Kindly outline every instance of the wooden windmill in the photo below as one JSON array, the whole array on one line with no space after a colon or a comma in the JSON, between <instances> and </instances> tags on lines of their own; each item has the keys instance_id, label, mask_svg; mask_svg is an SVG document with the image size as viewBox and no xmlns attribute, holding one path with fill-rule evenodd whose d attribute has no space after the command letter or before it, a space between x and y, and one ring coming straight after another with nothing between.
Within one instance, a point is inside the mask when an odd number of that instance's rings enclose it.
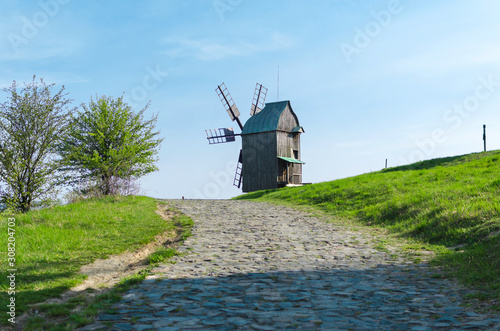
<instances>
[{"instance_id":1,"label":"wooden windmill","mask_svg":"<svg viewBox=\"0 0 500 331\"><path fill-rule=\"evenodd\" d=\"M237 167L233 185L240 188L243 182L243 191L248 192L265 189L271 189L291 185L302 185L302 161L300 161L300 134L304 132L303 128L299 125L298 119L292 109L289 101L276 102L264 104L268 89L257 82L250 112L251 118L243 125L239 119L240 113L224 83L215 90L232 121L236 121L242 132L237 135L232 127L206 130L209 144L236 142L236 136L242 136L242 148L239 155Z\"/></svg>"}]
</instances>

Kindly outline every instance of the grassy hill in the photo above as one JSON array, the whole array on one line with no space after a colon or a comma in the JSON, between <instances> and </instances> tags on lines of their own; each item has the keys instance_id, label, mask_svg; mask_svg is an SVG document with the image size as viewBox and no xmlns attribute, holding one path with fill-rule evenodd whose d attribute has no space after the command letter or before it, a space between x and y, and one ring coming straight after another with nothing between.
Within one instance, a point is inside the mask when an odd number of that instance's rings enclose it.
<instances>
[{"instance_id":1,"label":"grassy hill","mask_svg":"<svg viewBox=\"0 0 500 331\"><path fill-rule=\"evenodd\" d=\"M400 236L412 238L420 242L449 248L457 246L461 249L442 249L435 259L462 280L485 288L489 293L488 297L500 299L500 151L486 152L431 160L339 180L300 187L255 192L240 196L234 199L255 199L316 209L338 219L345 219L363 223L367 225L383 227Z\"/></svg>"},{"instance_id":2,"label":"grassy hill","mask_svg":"<svg viewBox=\"0 0 500 331\"><path fill-rule=\"evenodd\" d=\"M153 241L155 236L176 229L180 224L187 229L190 221L187 217L177 217L167 221L155 212L159 203L156 199L139 196L109 197L84 200L71 204L38 210L12 216L1 214L0 223L1 227L0 240L6 248L8 243L7 218L15 219L14 233L15 243L15 301L17 318L32 305L50 299L56 298L64 292L81 283L87 277L78 272L81 267L98 259L105 259L111 255L136 250ZM67 317L68 330L84 325L98 313L95 307L76 315L71 310L83 302L76 296L74 301L65 305L46 305L37 309L49 309L48 315L50 319L63 316ZM0 250L0 302L5 303L9 302L8 262L7 248ZM0 306L0 327L8 325L7 304ZM41 326L46 322L41 318L34 319L33 326L29 327L30 323L23 329L30 330L49 329ZM160 254L169 252L165 250L153 253L150 259L162 260Z\"/></svg>"}]
</instances>

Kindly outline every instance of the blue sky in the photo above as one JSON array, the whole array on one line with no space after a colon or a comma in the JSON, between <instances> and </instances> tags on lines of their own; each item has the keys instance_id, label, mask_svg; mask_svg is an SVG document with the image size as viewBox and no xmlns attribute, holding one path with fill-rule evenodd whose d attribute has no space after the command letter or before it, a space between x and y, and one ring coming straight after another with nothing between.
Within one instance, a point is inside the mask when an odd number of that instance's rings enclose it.
<instances>
[{"instance_id":1,"label":"blue sky","mask_svg":"<svg viewBox=\"0 0 500 331\"><path fill-rule=\"evenodd\" d=\"M215 92L217 85L225 82L241 112L243 122L248 119L255 83L259 82L270 89L266 101L277 101L277 72L280 67L279 100L289 100L306 132L302 135L303 182L320 182L380 170L387 159L390 167L420 160L482 151L482 125L487 124L488 150L500 149L500 25L498 18L500 2L492 0L462 1L413 1L409 0L371 1L270 1L228 0L189 1L138 1L43 0L39 1L3 1L0 5L0 87L7 87L14 81L29 81L34 74L48 82L64 86L76 106L96 95L120 96L123 92L129 103L138 110L151 100L149 114L159 113L158 125L164 140L160 154L159 171L141 180L143 194L161 198L229 198L241 192L231 185L241 141L209 147L204 130L237 125L229 120Z\"/></svg>"}]
</instances>

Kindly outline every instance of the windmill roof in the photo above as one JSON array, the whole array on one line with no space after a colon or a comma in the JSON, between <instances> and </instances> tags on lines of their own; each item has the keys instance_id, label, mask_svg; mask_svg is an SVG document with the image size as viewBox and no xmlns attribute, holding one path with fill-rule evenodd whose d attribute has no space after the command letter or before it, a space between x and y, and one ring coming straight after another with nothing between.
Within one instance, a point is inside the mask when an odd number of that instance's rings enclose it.
<instances>
[{"instance_id":1,"label":"windmill roof","mask_svg":"<svg viewBox=\"0 0 500 331\"><path fill-rule=\"evenodd\" d=\"M266 103L264 109L250 118L245 124L242 133L243 135L256 133L263 132L274 131L278 129L279 120L281 115L286 108L291 103L288 101L283 101L279 102Z\"/></svg>"}]
</instances>

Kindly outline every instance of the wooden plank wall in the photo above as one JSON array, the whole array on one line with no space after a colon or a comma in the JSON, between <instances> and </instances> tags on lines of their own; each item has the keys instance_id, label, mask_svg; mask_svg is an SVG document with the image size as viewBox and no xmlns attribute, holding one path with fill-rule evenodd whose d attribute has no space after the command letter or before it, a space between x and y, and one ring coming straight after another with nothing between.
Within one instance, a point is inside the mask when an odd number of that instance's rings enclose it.
<instances>
[{"instance_id":1,"label":"wooden plank wall","mask_svg":"<svg viewBox=\"0 0 500 331\"><path fill-rule=\"evenodd\" d=\"M303 165L301 164L294 164L293 169L293 175L294 173L293 180L293 184L302 184L302 169ZM293 139L293 143L294 149L298 151L297 159L301 160L300 138L300 133L296 133L292 139Z\"/></svg>"},{"instance_id":2,"label":"wooden plank wall","mask_svg":"<svg viewBox=\"0 0 500 331\"><path fill-rule=\"evenodd\" d=\"M281 156L286 157L295 158L293 151L296 150L298 151L297 159L301 160L300 139L300 133L295 133L277 132L277 144L278 152L277 156ZM289 170L293 176L292 184L302 184L302 164L290 164Z\"/></svg>"},{"instance_id":3,"label":"wooden plank wall","mask_svg":"<svg viewBox=\"0 0 500 331\"><path fill-rule=\"evenodd\" d=\"M294 127L299 126L299 122L298 119L294 113L293 114L288 105L285 110L282 112L278 125L278 130L281 131L291 132Z\"/></svg>"},{"instance_id":4,"label":"wooden plank wall","mask_svg":"<svg viewBox=\"0 0 500 331\"><path fill-rule=\"evenodd\" d=\"M276 132L267 132L263 133L253 134L242 136L243 152L243 165L242 169L243 179L243 192L251 192L257 190L277 188L277 183L278 169Z\"/></svg>"}]
</instances>

